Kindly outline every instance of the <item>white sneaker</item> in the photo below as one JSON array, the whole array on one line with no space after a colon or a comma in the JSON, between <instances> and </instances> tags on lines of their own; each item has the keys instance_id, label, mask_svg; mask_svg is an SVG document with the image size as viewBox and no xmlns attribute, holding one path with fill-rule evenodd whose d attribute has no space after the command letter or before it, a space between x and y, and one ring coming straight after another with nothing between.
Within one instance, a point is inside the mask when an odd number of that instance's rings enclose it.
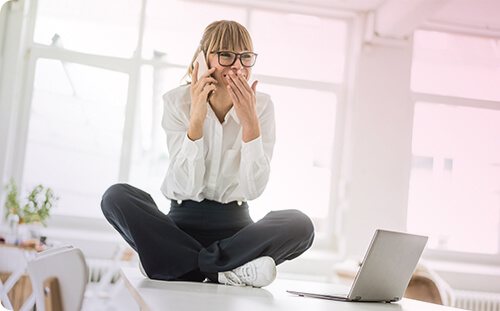
<instances>
[{"instance_id":1,"label":"white sneaker","mask_svg":"<svg viewBox=\"0 0 500 311\"><path fill-rule=\"evenodd\" d=\"M266 286L272 283L276 277L276 266L274 261L271 257L266 256L260 257L241 266L233 270L218 273L218 283L235 286L246 286L261 287Z\"/></svg>"}]
</instances>

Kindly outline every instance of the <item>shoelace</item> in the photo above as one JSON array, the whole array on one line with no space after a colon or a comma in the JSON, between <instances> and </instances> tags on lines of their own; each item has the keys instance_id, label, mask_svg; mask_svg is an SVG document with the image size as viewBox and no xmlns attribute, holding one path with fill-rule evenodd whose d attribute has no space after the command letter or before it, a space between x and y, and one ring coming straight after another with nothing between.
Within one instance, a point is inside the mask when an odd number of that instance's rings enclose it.
<instances>
[{"instance_id":1,"label":"shoelace","mask_svg":"<svg viewBox=\"0 0 500 311\"><path fill-rule=\"evenodd\" d=\"M250 285L254 280L256 276L256 269L255 265L251 264L247 264L237 269L232 271L224 272L224 277L225 275L227 285L239 286L243 286Z\"/></svg>"},{"instance_id":2,"label":"shoelace","mask_svg":"<svg viewBox=\"0 0 500 311\"><path fill-rule=\"evenodd\" d=\"M247 286L246 285L246 284L242 282L242 281L234 272L230 271L223 273L225 278L225 284L228 285L243 287Z\"/></svg>"}]
</instances>

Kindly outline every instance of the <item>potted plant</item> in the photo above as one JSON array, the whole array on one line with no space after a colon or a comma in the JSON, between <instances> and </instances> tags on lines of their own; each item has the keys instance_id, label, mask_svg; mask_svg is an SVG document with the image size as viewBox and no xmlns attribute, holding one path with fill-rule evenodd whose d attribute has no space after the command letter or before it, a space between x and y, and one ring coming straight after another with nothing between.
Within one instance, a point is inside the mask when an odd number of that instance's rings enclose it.
<instances>
[{"instance_id":1,"label":"potted plant","mask_svg":"<svg viewBox=\"0 0 500 311\"><path fill-rule=\"evenodd\" d=\"M19 201L18 189L13 179L12 178L6 188L8 192L5 204L6 212L6 219L13 219L12 215L16 215L15 219L18 219L19 225L26 224L31 227L30 229L32 237L39 238L40 225L47 226L46 222L50 215L51 210L59 199L54 193L51 188L46 188L41 184L33 188L33 189L26 198L26 204L22 206Z\"/></svg>"}]
</instances>

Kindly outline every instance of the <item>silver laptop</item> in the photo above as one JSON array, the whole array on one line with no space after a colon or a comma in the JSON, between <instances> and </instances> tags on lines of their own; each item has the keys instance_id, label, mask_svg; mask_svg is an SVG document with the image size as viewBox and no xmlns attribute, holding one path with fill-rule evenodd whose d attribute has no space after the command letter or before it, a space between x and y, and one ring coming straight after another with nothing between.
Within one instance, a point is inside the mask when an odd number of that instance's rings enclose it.
<instances>
[{"instance_id":1,"label":"silver laptop","mask_svg":"<svg viewBox=\"0 0 500 311\"><path fill-rule=\"evenodd\" d=\"M402 298L427 242L429 237L405 233L382 230L378 229L375 233L353 283L348 292L342 293L313 293L287 290L289 293L301 296L334 300L349 301L380 302L393 302L398 301Z\"/></svg>"}]
</instances>

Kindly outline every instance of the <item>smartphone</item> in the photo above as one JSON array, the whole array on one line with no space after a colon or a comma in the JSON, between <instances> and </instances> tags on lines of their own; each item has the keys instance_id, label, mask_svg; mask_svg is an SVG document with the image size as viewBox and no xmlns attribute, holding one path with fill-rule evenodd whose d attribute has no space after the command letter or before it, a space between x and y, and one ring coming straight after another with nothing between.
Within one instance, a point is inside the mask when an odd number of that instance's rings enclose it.
<instances>
[{"instance_id":1,"label":"smartphone","mask_svg":"<svg viewBox=\"0 0 500 311\"><path fill-rule=\"evenodd\" d=\"M200 78L204 73L208 71L208 68L207 63L202 50L198 55L195 61L195 64L197 61L199 65L197 79L201 79Z\"/></svg>"}]
</instances>

